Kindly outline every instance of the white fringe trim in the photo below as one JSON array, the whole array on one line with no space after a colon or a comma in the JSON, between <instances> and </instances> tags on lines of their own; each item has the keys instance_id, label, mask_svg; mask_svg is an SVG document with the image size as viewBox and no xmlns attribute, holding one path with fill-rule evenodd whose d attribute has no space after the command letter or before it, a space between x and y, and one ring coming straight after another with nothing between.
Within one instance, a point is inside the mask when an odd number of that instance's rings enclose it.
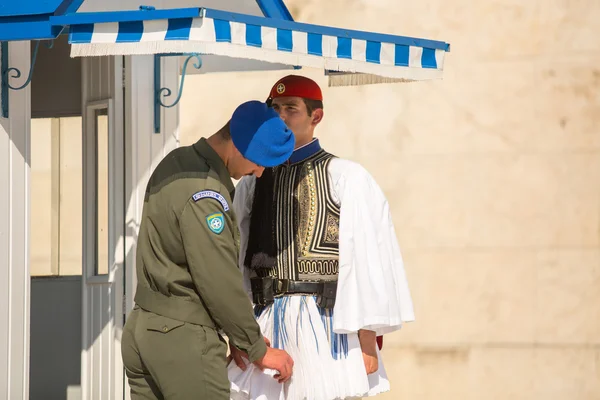
<instances>
[{"instance_id":1,"label":"white fringe trim","mask_svg":"<svg viewBox=\"0 0 600 400\"><path fill-rule=\"evenodd\" d=\"M324 57L232 44L227 42L219 43L209 43L197 41L155 41L151 42L121 43L105 43L71 44L71 57L122 55L145 55L165 53L196 53L250 59L262 61L330 70L364 74L395 79L395 81L408 81L438 79L442 78L443 71L439 69L416 68L377 64L347 59L328 58ZM355 84L365 84L357 82L368 82L375 83L374 78L359 77L355 78L333 79L333 83L356 82Z\"/></svg>"},{"instance_id":2,"label":"white fringe trim","mask_svg":"<svg viewBox=\"0 0 600 400\"><path fill-rule=\"evenodd\" d=\"M328 87L354 86L385 83L399 83L414 82L414 79L394 78L383 77L371 74L355 73L336 73L332 74L328 74Z\"/></svg>"}]
</instances>

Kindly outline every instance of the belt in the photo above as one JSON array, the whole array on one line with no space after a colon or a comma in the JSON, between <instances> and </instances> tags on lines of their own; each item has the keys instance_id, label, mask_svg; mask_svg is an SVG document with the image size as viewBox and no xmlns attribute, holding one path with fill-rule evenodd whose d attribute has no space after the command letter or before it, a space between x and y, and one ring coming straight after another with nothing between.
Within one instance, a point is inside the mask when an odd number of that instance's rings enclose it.
<instances>
[{"instance_id":1,"label":"belt","mask_svg":"<svg viewBox=\"0 0 600 400\"><path fill-rule=\"evenodd\" d=\"M286 279L279 279L273 278L272 280L273 294L277 296L288 294L306 294L335 296L337 285L337 280L333 281L301 281ZM261 282L266 278L252 278Z\"/></svg>"},{"instance_id":2,"label":"belt","mask_svg":"<svg viewBox=\"0 0 600 400\"><path fill-rule=\"evenodd\" d=\"M134 302L143 309L166 317L185 322L214 328L216 325L202 303L192 301L186 298L171 296L167 296L151 289L142 284L138 283Z\"/></svg>"},{"instance_id":3,"label":"belt","mask_svg":"<svg viewBox=\"0 0 600 400\"><path fill-rule=\"evenodd\" d=\"M255 304L264 306L272 304L275 298L291 294L298 294L313 295L317 296L317 305L324 308L334 308L337 286L337 280L331 281L301 281L285 279L279 279L272 277L257 277L251 279L251 285L253 301Z\"/></svg>"},{"instance_id":4,"label":"belt","mask_svg":"<svg viewBox=\"0 0 600 400\"><path fill-rule=\"evenodd\" d=\"M337 283L336 281L328 282L301 281L297 281L286 279L276 279L276 293L289 294L310 294L321 295L325 291L327 286L332 286Z\"/></svg>"}]
</instances>

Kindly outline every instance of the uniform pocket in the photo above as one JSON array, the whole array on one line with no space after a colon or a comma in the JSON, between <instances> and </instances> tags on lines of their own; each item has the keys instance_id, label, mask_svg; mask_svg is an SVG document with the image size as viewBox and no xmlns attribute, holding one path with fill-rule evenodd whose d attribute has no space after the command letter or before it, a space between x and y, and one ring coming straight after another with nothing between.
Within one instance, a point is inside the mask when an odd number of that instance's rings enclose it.
<instances>
[{"instance_id":1,"label":"uniform pocket","mask_svg":"<svg viewBox=\"0 0 600 400\"><path fill-rule=\"evenodd\" d=\"M166 317L158 315L154 315L146 320L145 327L148 331L160 332L161 333L166 334L184 325L185 323L181 321L176 320Z\"/></svg>"},{"instance_id":2,"label":"uniform pocket","mask_svg":"<svg viewBox=\"0 0 600 400\"><path fill-rule=\"evenodd\" d=\"M217 357L221 357L226 360L227 352L227 343L222 337L215 329L208 327L203 327L206 337L206 343L204 355L209 353Z\"/></svg>"}]
</instances>

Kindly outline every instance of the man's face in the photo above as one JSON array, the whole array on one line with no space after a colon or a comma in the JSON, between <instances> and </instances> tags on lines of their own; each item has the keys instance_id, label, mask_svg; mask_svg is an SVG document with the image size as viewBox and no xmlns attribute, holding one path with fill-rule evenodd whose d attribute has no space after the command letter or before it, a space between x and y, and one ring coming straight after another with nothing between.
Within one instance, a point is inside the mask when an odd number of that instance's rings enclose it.
<instances>
[{"instance_id":1,"label":"man's face","mask_svg":"<svg viewBox=\"0 0 600 400\"><path fill-rule=\"evenodd\" d=\"M245 158L243 156L234 145L234 154L230 159L227 167L230 175L233 179L238 180L245 176L255 175L257 177L261 176L265 168L256 164Z\"/></svg>"},{"instance_id":2,"label":"man's face","mask_svg":"<svg viewBox=\"0 0 600 400\"><path fill-rule=\"evenodd\" d=\"M289 128L291 129L295 136L297 145L302 145L312 140L314 128L320 119L320 117L316 120L315 110L310 117L305 103L303 99L299 97L277 97L272 100L272 107L280 116Z\"/></svg>"}]
</instances>

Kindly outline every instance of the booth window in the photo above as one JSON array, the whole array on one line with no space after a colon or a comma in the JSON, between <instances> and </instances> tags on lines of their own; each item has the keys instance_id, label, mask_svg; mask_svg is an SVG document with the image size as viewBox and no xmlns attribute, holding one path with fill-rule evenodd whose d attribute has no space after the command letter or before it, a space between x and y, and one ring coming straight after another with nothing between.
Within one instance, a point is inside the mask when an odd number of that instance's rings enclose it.
<instances>
[{"instance_id":1,"label":"booth window","mask_svg":"<svg viewBox=\"0 0 600 400\"><path fill-rule=\"evenodd\" d=\"M109 138L108 117L107 108L94 109L94 120L96 144L96 207L95 220L96 240L95 247L96 259L95 275L104 275L108 273L109 257L109 236L108 232L109 198Z\"/></svg>"},{"instance_id":2,"label":"booth window","mask_svg":"<svg viewBox=\"0 0 600 400\"><path fill-rule=\"evenodd\" d=\"M47 118L36 118L31 121L31 267L31 276L52 276L81 275L82 269L82 117Z\"/></svg>"}]
</instances>

